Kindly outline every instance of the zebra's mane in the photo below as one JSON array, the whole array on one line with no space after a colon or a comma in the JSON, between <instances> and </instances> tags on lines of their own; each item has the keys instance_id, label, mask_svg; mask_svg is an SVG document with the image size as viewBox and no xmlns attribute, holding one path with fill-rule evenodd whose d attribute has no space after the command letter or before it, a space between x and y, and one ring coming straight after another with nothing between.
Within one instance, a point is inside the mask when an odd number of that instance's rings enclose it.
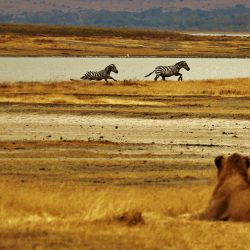
<instances>
[{"instance_id":1,"label":"zebra's mane","mask_svg":"<svg viewBox=\"0 0 250 250\"><path fill-rule=\"evenodd\" d=\"M105 69L106 71L106 69L110 69L114 67L114 64L112 64L108 65Z\"/></svg>"},{"instance_id":2,"label":"zebra's mane","mask_svg":"<svg viewBox=\"0 0 250 250\"><path fill-rule=\"evenodd\" d=\"M176 65L180 65L185 63L185 61L181 61L175 64Z\"/></svg>"}]
</instances>

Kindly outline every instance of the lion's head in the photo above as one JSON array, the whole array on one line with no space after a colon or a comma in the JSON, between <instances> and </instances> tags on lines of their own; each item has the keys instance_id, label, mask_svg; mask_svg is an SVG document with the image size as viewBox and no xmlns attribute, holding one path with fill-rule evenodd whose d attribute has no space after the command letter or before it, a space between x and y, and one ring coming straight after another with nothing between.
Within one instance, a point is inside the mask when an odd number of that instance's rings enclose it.
<instances>
[{"instance_id":1,"label":"lion's head","mask_svg":"<svg viewBox=\"0 0 250 250\"><path fill-rule=\"evenodd\" d=\"M218 176L217 174L219 180L222 180L229 177L230 176L237 174L241 176L246 180L249 182L248 170L250 165L250 161L248 157L247 156L243 156L237 153L235 153L227 157L223 156L219 156L215 158L215 164L217 168L218 172Z\"/></svg>"}]
</instances>

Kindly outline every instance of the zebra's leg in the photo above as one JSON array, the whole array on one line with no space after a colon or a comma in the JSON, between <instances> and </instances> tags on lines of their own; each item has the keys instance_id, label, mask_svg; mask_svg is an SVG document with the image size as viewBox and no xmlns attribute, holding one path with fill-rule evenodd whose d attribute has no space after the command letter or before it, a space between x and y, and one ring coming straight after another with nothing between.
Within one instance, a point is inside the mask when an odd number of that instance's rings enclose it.
<instances>
[{"instance_id":1,"label":"zebra's leg","mask_svg":"<svg viewBox=\"0 0 250 250\"><path fill-rule=\"evenodd\" d=\"M156 81L157 81L157 79L161 76L159 75L155 75L157 76L153 79Z\"/></svg>"},{"instance_id":2,"label":"zebra's leg","mask_svg":"<svg viewBox=\"0 0 250 250\"><path fill-rule=\"evenodd\" d=\"M178 81L182 81L183 80L182 75L181 73L177 74L179 75Z\"/></svg>"},{"instance_id":3,"label":"zebra's leg","mask_svg":"<svg viewBox=\"0 0 250 250\"><path fill-rule=\"evenodd\" d=\"M113 79L111 80L117 81L117 80L110 76L109 75L108 79Z\"/></svg>"},{"instance_id":4,"label":"zebra's leg","mask_svg":"<svg viewBox=\"0 0 250 250\"><path fill-rule=\"evenodd\" d=\"M162 76L162 80L165 81L165 76Z\"/></svg>"}]
</instances>

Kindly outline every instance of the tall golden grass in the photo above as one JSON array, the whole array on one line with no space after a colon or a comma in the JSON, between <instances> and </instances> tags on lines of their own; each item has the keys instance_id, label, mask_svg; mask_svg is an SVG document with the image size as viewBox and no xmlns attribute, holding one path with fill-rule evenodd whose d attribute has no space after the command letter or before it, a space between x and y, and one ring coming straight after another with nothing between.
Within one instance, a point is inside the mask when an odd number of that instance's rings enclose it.
<instances>
[{"instance_id":1,"label":"tall golden grass","mask_svg":"<svg viewBox=\"0 0 250 250\"><path fill-rule=\"evenodd\" d=\"M52 245L58 249L66 248L75 249L89 249L93 248L100 249L230 249L248 249L250 224L240 223L212 222L188 221L177 217L181 214L195 211L205 207L212 189L207 186L159 186L133 186L129 187L109 186L82 186L78 184L68 183L59 185L55 183L34 182L30 181L24 182L2 179L0 186L2 192L0 212L1 217L0 224L0 235L6 235L0 238L0 246L9 246L13 249L33 249L34 243L42 249L54 249Z\"/></svg>"},{"instance_id":2,"label":"tall golden grass","mask_svg":"<svg viewBox=\"0 0 250 250\"><path fill-rule=\"evenodd\" d=\"M76 183L69 183L57 185L47 182L45 186L44 181L32 182L30 178L27 182L6 182L0 184L3 194L1 198L1 215L6 218L10 217L25 217L31 215L41 216L46 215L55 218L72 218L77 217L82 221L98 221L102 220L107 221L114 219L118 216L127 213L137 212L143 215L149 213L155 213L163 217L168 216L175 217L183 213L195 211L200 208L203 204L205 205L211 189L207 187L188 186L189 188L182 186L172 187L142 186L136 187L132 186L122 187L109 185L91 186L83 186Z\"/></svg>"},{"instance_id":3,"label":"tall golden grass","mask_svg":"<svg viewBox=\"0 0 250 250\"><path fill-rule=\"evenodd\" d=\"M0 84L0 103L39 104L55 104L54 109L61 104L79 105L78 108L71 107L72 111L77 112L83 112L86 114L96 114L102 112L111 112L115 115L130 116L145 116L145 107L147 107L147 113L154 116L195 117L232 117L232 113L235 117L244 118L249 117L249 103L248 98L250 95L250 79L231 79L227 80L214 80L192 81L175 82L175 81L164 82L140 81L128 81L111 83L107 84L104 82L61 82L3 83ZM34 105L32 109L37 109ZM112 110L108 107L113 106Z\"/></svg>"},{"instance_id":4,"label":"tall golden grass","mask_svg":"<svg viewBox=\"0 0 250 250\"><path fill-rule=\"evenodd\" d=\"M74 82L70 81L58 82L22 82L18 83L4 82L0 83L0 91L4 94L53 94L72 94L109 95L133 95L137 96L144 95L152 95L156 96L167 95L200 95L223 96L246 96L250 95L250 78L238 78L234 79L210 80L195 80L178 82L174 81L160 81L156 82L152 81L145 81L127 80L113 83L97 82L80 81Z\"/></svg>"}]
</instances>

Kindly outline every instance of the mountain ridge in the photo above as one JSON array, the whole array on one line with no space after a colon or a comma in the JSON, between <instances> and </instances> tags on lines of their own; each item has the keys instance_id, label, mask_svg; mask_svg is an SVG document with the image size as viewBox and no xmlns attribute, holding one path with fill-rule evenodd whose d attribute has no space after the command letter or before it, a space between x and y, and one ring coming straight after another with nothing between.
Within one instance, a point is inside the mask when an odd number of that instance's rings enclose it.
<instances>
[{"instance_id":1,"label":"mountain ridge","mask_svg":"<svg viewBox=\"0 0 250 250\"><path fill-rule=\"evenodd\" d=\"M53 25L76 26L114 27L137 28L152 28L182 31L188 30L191 31L241 31L250 32L250 3L245 5L246 0L240 0L234 1L228 0L226 5L221 4L226 0L217 0L215 5L215 1L199 0L172 0L166 1L160 0L156 0L152 8L145 8L151 4L153 0L147 0L142 9L136 11L124 10L111 10L113 0L103 0L103 3L110 3L106 9L95 10L91 6L87 4L89 0L82 1L76 0L72 0L69 5L61 5L69 1L64 0L60 1L60 6L54 3L50 0L35 0L31 1L25 0L20 0L31 6L38 6L42 5L47 8L42 8L37 11L32 7L32 11L24 7L17 9L18 4L10 13L6 12L0 12L0 23L44 24ZM196 6L210 2L209 8L205 9L194 8ZM79 7L75 8L77 3L85 4L88 8ZM141 3L141 0L131 1L131 5ZM191 5L185 8L187 2L196 3L196 5ZM14 0L10 0L8 3L9 9L13 4ZM0 1L0 7L4 2L7 3L6 0ZM124 4L129 0L124 0L120 2ZM217 8L212 8L211 6L222 6ZM177 8L180 3L183 3L179 9ZM163 7L167 2L168 8ZM95 4L100 0L97 0L92 2ZM170 4L175 7L169 8ZM63 8L58 7L63 6Z\"/></svg>"}]
</instances>

